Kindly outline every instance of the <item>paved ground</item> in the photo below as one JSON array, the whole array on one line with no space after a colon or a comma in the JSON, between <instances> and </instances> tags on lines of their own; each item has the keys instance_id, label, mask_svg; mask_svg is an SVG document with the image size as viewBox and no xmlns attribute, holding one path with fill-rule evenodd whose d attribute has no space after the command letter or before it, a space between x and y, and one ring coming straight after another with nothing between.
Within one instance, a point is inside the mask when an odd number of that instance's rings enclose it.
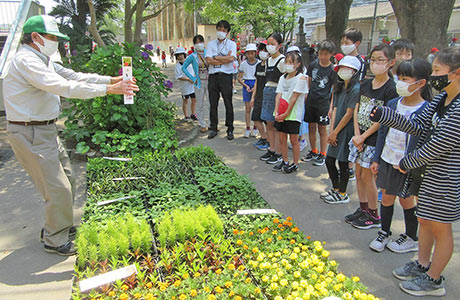
<instances>
[{"instance_id":1,"label":"paved ground","mask_svg":"<svg viewBox=\"0 0 460 300\"><path fill-rule=\"evenodd\" d=\"M278 211L293 218L306 235L310 235L315 239L326 241L326 248L331 251L331 257L339 262L342 270L345 274L359 276L372 293L386 300L402 300L415 298L400 291L398 287L398 280L391 275L392 269L417 256L413 254L394 254L387 250L382 253L377 253L370 250L368 246L372 239L376 238L377 230L360 231L343 222L344 215L355 210L358 205L357 195L354 182L350 182L349 189L352 201L348 204L333 206L327 204L319 199L319 193L324 191L330 184L325 166L319 167L314 166L309 163L302 163L297 174L283 174L272 172L271 167L257 158L264 153L251 146L257 139L246 139L242 137L245 128L244 117L244 107L241 94L241 88L238 88L238 94L234 95L235 125L235 141L228 141L225 137L225 110L222 100L219 105L220 133L215 139L208 140L206 134L201 134L193 143L211 146L218 155L222 156L225 162L242 174L246 174L251 178L260 194ZM444 274L447 279L446 285L447 295L441 299L460 300L460 280L458 274L460 267L460 223L455 223L454 228L455 252ZM402 209L397 204L392 229L396 236L404 229ZM166 73L172 78L171 68Z\"/></svg>"}]
</instances>

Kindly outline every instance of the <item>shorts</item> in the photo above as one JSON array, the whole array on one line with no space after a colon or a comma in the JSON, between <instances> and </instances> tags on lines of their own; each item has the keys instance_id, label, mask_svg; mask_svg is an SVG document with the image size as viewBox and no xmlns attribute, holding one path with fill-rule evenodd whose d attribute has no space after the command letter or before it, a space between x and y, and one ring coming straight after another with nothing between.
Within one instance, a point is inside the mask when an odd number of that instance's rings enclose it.
<instances>
[{"instance_id":1,"label":"shorts","mask_svg":"<svg viewBox=\"0 0 460 300\"><path fill-rule=\"evenodd\" d=\"M255 100L254 101L254 105L252 110L251 119L253 121L262 121L261 117L261 113L262 107L263 98L261 97L256 96Z\"/></svg>"},{"instance_id":2,"label":"shorts","mask_svg":"<svg viewBox=\"0 0 460 300\"><path fill-rule=\"evenodd\" d=\"M233 76L233 80L237 80L238 74L239 73L233 73L232 76Z\"/></svg>"},{"instance_id":3,"label":"shorts","mask_svg":"<svg viewBox=\"0 0 460 300\"><path fill-rule=\"evenodd\" d=\"M276 88L276 87L265 86L263 92L263 98L261 114L261 119L268 122L275 122L274 112L275 108Z\"/></svg>"},{"instance_id":4,"label":"shorts","mask_svg":"<svg viewBox=\"0 0 460 300\"><path fill-rule=\"evenodd\" d=\"M405 198L408 196L406 195L402 195L403 188L408 174L403 174L397 169L396 169L390 164L383 160L380 160L380 162L376 181L377 187L385 190L385 193L389 195L399 196Z\"/></svg>"},{"instance_id":5,"label":"shorts","mask_svg":"<svg viewBox=\"0 0 460 300\"><path fill-rule=\"evenodd\" d=\"M195 93L190 93L192 94L182 95L183 100L189 99L196 98Z\"/></svg>"},{"instance_id":6,"label":"shorts","mask_svg":"<svg viewBox=\"0 0 460 300\"><path fill-rule=\"evenodd\" d=\"M348 159L350 162L359 164L361 167L369 169L372 163L375 152L375 146L363 145L363 151L358 151L357 147L353 144L352 140L350 140L349 145L349 150L350 150Z\"/></svg>"},{"instance_id":7,"label":"shorts","mask_svg":"<svg viewBox=\"0 0 460 300\"><path fill-rule=\"evenodd\" d=\"M330 119L328 115L329 111L329 107L327 106L318 107L314 106L306 105L305 110L305 116L304 118L305 122L310 123L316 123L319 125L329 125L330 121Z\"/></svg>"},{"instance_id":8,"label":"shorts","mask_svg":"<svg viewBox=\"0 0 460 300\"><path fill-rule=\"evenodd\" d=\"M287 121L281 122L274 122L274 126L277 131L282 132L288 134L299 134L300 126L300 122L296 121L288 120Z\"/></svg>"},{"instance_id":9,"label":"shorts","mask_svg":"<svg viewBox=\"0 0 460 300\"><path fill-rule=\"evenodd\" d=\"M253 93L252 92L248 92L244 86L243 89L243 102L250 102ZM256 80L244 80L244 83L250 87L252 89L254 87Z\"/></svg>"}]
</instances>

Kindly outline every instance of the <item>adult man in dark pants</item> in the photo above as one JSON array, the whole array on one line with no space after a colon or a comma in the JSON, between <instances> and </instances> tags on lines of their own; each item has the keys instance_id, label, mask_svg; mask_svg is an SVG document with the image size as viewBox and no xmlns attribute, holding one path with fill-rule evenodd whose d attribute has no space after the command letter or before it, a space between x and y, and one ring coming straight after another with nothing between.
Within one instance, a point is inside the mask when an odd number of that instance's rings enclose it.
<instances>
[{"instance_id":1,"label":"adult man in dark pants","mask_svg":"<svg viewBox=\"0 0 460 300\"><path fill-rule=\"evenodd\" d=\"M237 58L237 50L236 43L227 38L231 28L227 21L223 20L218 22L216 26L217 32L217 39L209 42L207 48L206 59L209 65L209 73L208 86L210 106L210 132L207 139L211 139L217 136L218 118L218 102L221 94L223 98L226 111L227 140L234 140L233 129L234 116L232 100L233 92L233 73L235 72L233 63Z\"/></svg>"},{"instance_id":2,"label":"adult man in dark pants","mask_svg":"<svg viewBox=\"0 0 460 300\"><path fill-rule=\"evenodd\" d=\"M122 81L122 76L115 77L78 73L52 62L49 58L58 50L58 39L69 40L69 37L59 32L56 21L52 16L40 15L29 18L24 25L23 30L22 46L16 54L3 83L4 99L8 123L7 128L9 141L16 157L30 176L36 187L45 200L45 225L41 232L41 238L44 243L44 250L51 253L68 256L76 253L71 237L75 232L73 225L73 202L75 194L75 182L69 158L57 134L56 122L60 111L60 97L85 99L113 94L125 94L134 95L133 91L139 90L134 81Z\"/></svg>"}]
</instances>

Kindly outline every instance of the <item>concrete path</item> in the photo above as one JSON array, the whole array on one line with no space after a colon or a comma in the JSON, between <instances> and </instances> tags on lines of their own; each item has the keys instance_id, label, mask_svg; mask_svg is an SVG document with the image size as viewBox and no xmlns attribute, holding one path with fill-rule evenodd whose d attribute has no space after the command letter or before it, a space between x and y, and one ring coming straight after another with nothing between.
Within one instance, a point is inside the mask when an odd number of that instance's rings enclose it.
<instances>
[{"instance_id":1,"label":"concrete path","mask_svg":"<svg viewBox=\"0 0 460 300\"><path fill-rule=\"evenodd\" d=\"M392 270L397 267L416 257L416 253L406 254L396 254L386 250L382 253L376 253L369 249L369 244L377 235L377 229L360 231L343 222L343 217L347 214L354 211L358 205L358 201L355 182L350 182L348 190L352 200L349 204L331 206L319 199L319 194L329 187L330 183L325 166L318 167L308 163L301 163L299 171L295 174L284 174L272 172L271 167L257 158L264 153L251 146L257 140L254 138L246 139L242 137L245 129L244 116L244 105L242 101L242 91L238 83L238 93L234 95L235 127L235 141L228 141L225 137L225 109L222 100L219 104L219 126L221 130L216 138L208 140L207 135L202 134L195 140L194 144L202 144L212 147L218 155L222 156L224 160L229 166L234 168L241 174L247 174L255 184L258 191L275 209L287 216L292 216L297 225L303 230L306 235L311 235L313 239L326 241L326 248L331 251L331 257L339 262L341 271L348 275L355 275L360 277L371 293L386 300L403 300L416 298L401 292L398 286L399 281L392 276ZM460 268L460 222L453 225L455 244L455 252L444 274L447 279L446 283L447 295L441 298L424 297L423 299L443 299L456 300L460 299L460 277L457 272ZM403 216L401 208L397 203L392 227L393 235L397 236L404 230ZM170 66L166 72L171 80L173 70Z\"/></svg>"}]
</instances>

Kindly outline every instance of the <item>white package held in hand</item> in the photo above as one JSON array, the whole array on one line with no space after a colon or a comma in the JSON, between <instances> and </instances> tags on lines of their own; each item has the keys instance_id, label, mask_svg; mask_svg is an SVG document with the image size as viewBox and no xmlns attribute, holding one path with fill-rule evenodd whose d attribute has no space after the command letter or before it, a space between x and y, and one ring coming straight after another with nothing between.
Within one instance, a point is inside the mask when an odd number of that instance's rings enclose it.
<instances>
[{"instance_id":1,"label":"white package held in hand","mask_svg":"<svg viewBox=\"0 0 460 300\"><path fill-rule=\"evenodd\" d=\"M122 64L123 80L132 80L133 76L132 75L132 57L122 57ZM124 95L124 104L134 104L134 96L132 95Z\"/></svg>"}]
</instances>

